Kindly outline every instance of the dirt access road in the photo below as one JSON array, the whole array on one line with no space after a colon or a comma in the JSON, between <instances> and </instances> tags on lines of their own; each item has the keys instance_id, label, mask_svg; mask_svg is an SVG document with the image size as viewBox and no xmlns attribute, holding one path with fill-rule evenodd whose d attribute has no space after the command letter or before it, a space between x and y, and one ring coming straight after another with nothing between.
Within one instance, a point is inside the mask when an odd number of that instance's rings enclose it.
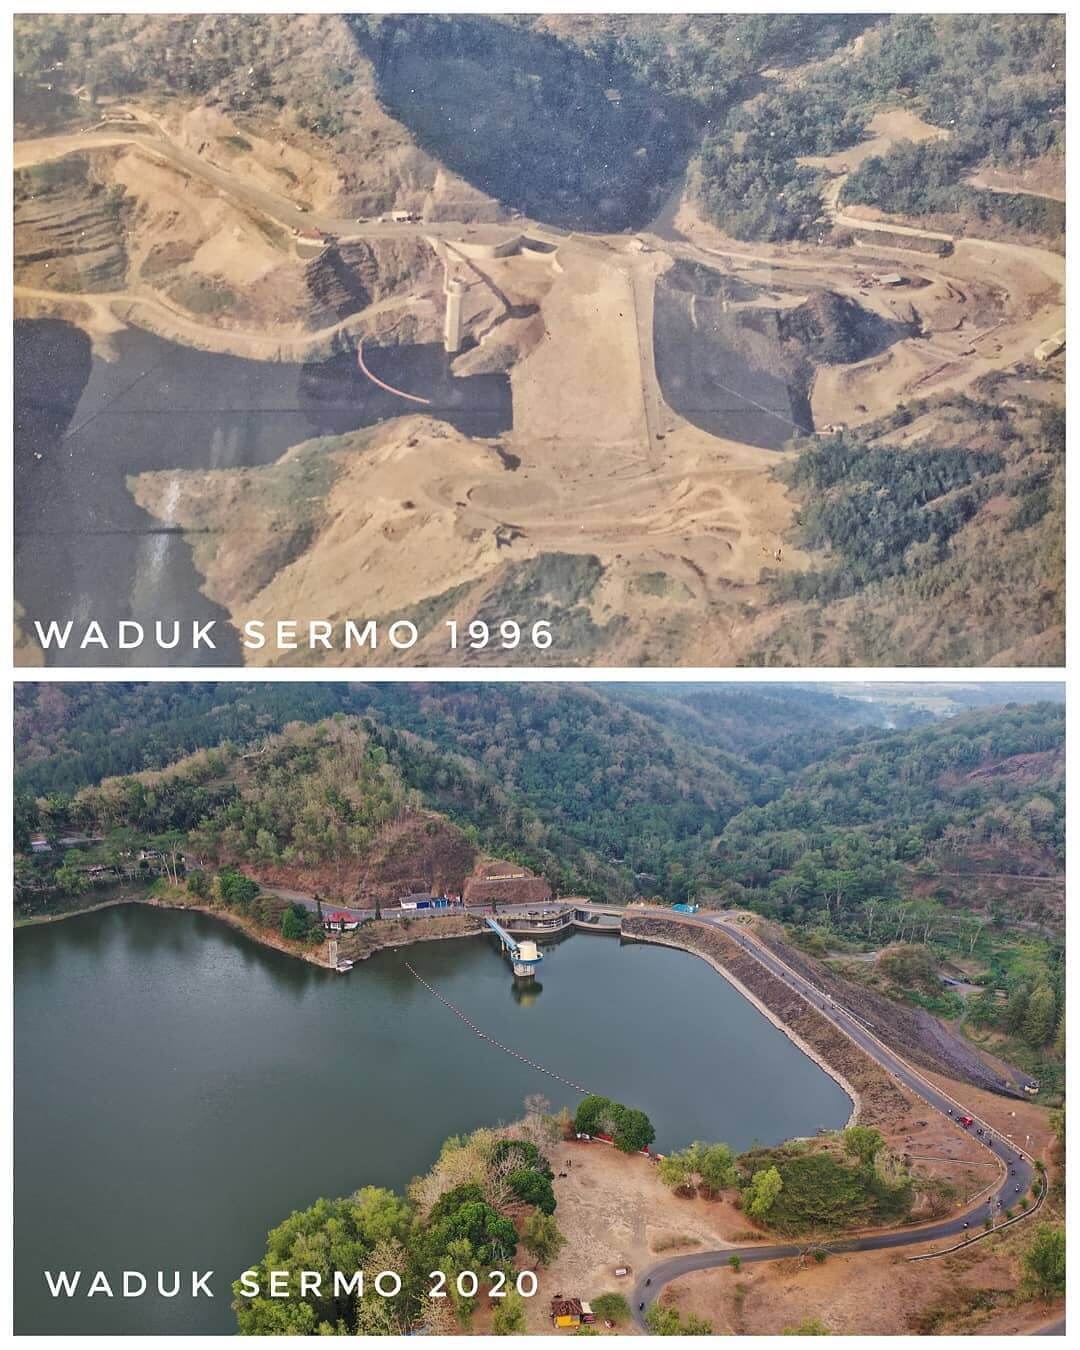
<instances>
[{"instance_id":1,"label":"dirt access road","mask_svg":"<svg viewBox=\"0 0 1080 1350\"><path fill-rule=\"evenodd\" d=\"M1018 323L995 335L995 349L952 361L934 372L934 385L967 386L982 375L1028 357L1035 342L1063 321L1060 300L1064 283L1064 257L1039 247L968 237L955 242L950 236L919 227L865 218L842 209L838 201L851 166L861 151L890 143L896 129L889 125L880 136L846 154L844 170L831 179L824 194L825 215L836 226L955 243L955 263L933 262L943 281L967 279L972 274L993 274L1016 301ZM341 239L402 238L411 233L434 239L462 239L471 228L467 222L451 221L394 224L380 221L359 221L299 210L292 202L175 143L146 111L132 104L129 109L143 129L109 123L91 131L15 142L13 163L16 170L100 147L133 146L207 182L218 191L290 230L320 229ZM651 317L653 284L658 271L655 254L628 249L626 235L584 235L557 230L522 216L511 223L513 229L558 242L561 251L614 262L628 277L639 356L639 373L646 445L655 454L666 427L678 421L665 405L656 377ZM662 254L716 267L720 258L744 266L748 263L820 274L820 283L859 271L858 262L838 259L832 250L724 250L702 246L689 239L666 239L651 235ZM868 371L867 376L889 384L891 395L904 392L891 386L926 374L901 359L893 371ZM1032 268L1047 295L1032 313L1030 302L1038 287L1031 279ZM898 130L906 135L941 135L932 128L913 129L905 122ZM883 243L872 248L887 255L898 252ZM837 168L835 156L820 162L821 168ZM920 393L930 392L925 378L919 378ZM214 327L201 324L203 340Z\"/></svg>"},{"instance_id":2,"label":"dirt access road","mask_svg":"<svg viewBox=\"0 0 1080 1350\"><path fill-rule=\"evenodd\" d=\"M457 590L457 621L471 619L503 565L550 553L596 556L601 575L585 606L608 664L721 665L740 660L753 637L745 613L768 599L760 578L782 543L784 568L799 570L810 561L789 539L795 504L774 474L782 454L719 437L687 423L665 401L656 376L651 315L656 278L677 258L737 274L786 306L822 289L834 290L889 317L888 297L862 280L881 250L732 245L707 230L697 239L569 234L520 217L506 227L558 243L558 272L526 258L495 260L484 270L523 308L536 307L544 339L516 353L510 368L515 426L502 445L519 463L513 474L482 440L447 435L435 421L406 419L416 406L402 399L401 416L379 428L362 456L342 452L335 481L298 556L284 567L260 562L267 517L261 493L275 470L199 473L179 467L134 482L138 504L207 545L197 558L205 593L239 624L288 614L305 621L399 612ZM816 423L860 424L908 397L967 386L980 375L1029 356L1035 342L1061 325L1055 255L1014 245L964 240L954 260L907 256L904 264L931 281L899 304L939 305L928 321L934 342L905 338L866 362L818 369L811 402ZM137 130L107 126L96 131L15 143L15 168L111 145L133 146L288 231L318 228L341 239L463 240L472 226L454 221L401 224L343 219L301 210L281 196L173 142L159 127ZM344 332L354 341L374 307L315 335L217 329L164 303L149 289L95 298L65 291L50 301L66 312L82 304L92 323L107 330L128 321L202 348L245 356L298 359ZM1009 312L975 356L964 355L990 289ZM407 658L414 664L445 664L444 634L436 624ZM354 658L337 647L319 661L345 666ZM281 660L269 649L246 658L253 664ZM569 645L564 664L588 658ZM40 308L48 293L21 296ZM492 320L503 308L493 289Z\"/></svg>"},{"instance_id":3,"label":"dirt access road","mask_svg":"<svg viewBox=\"0 0 1080 1350\"><path fill-rule=\"evenodd\" d=\"M457 238L470 227L464 222L427 222L423 226L334 217L300 209L285 198L258 186L177 144L142 110L132 106L131 112L149 126L143 129L110 123L102 127L76 133L14 141L13 166L16 171L39 164L102 148L133 146L207 182L223 194L255 210L288 229L309 230L313 227L341 238L399 237L408 232Z\"/></svg>"}]
</instances>

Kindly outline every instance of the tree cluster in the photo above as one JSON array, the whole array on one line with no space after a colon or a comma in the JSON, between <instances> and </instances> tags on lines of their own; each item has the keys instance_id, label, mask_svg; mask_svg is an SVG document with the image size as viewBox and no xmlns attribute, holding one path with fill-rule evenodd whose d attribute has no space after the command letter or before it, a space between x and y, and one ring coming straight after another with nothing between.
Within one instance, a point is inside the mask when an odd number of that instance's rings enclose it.
<instances>
[{"instance_id":1,"label":"tree cluster","mask_svg":"<svg viewBox=\"0 0 1080 1350\"><path fill-rule=\"evenodd\" d=\"M508 1274L507 1297L498 1303L496 1334L517 1334L523 1329L524 1304L512 1285L519 1245L539 1264L552 1261L565 1242L549 1209L528 1205L519 1232L507 1206L521 1206L514 1178L526 1173L550 1180L550 1169L543 1151L527 1137L505 1136L482 1130L470 1136L448 1140L433 1171L411 1183L408 1199L381 1188L366 1187L341 1200L321 1200L296 1213L268 1234L266 1253L256 1267L261 1294L251 1298L237 1281L234 1305L241 1334L401 1335L423 1328L429 1334L458 1334L468 1328L479 1299L456 1280L463 1271L475 1271L483 1280L499 1270ZM333 1271L366 1271L368 1296L360 1298L355 1291L333 1294ZM396 1272L403 1282L399 1294L387 1299L371 1295L371 1282L382 1269ZM290 1270L288 1298L268 1296L268 1271ZM531 1112L524 1125L548 1141L552 1136L549 1118ZM324 1277L321 1291L301 1293L299 1272L316 1270ZM446 1275L444 1299L430 1297L433 1270Z\"/></svg>"},{"instance_id":2,"label":"tree cluster","mask_svg":"<svg viewBox=\"0 0 1080 1350\"><path fill-rule=\"evenodd\" d=\"M575 1131L592 1135L604 1134L610 1136L615 1147L627 1154L646 1150L655 1138L655 1130L646 1113L597 1095L586 1095L579 1104L574 1119Z\"/></svg>"}]
</instances>

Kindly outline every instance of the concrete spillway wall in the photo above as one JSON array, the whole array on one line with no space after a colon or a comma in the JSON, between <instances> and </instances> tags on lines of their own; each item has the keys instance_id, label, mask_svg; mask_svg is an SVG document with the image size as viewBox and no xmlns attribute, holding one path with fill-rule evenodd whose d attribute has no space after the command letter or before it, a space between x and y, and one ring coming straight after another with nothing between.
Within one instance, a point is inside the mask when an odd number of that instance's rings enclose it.
<instances>
[{"instance_id":1,"label":"concrete spillway wall","mask_svg":"<svg viewBox=\"0 0 1080 1350\"><path fill-rule=\"evenodd\" d=\"M499 231L486 231L480 230L472 237L453 240L453 248L468 259L486 259L512 256L520 251L523 237L519 233L505 234Z\"/></svg>"}]
</instances>

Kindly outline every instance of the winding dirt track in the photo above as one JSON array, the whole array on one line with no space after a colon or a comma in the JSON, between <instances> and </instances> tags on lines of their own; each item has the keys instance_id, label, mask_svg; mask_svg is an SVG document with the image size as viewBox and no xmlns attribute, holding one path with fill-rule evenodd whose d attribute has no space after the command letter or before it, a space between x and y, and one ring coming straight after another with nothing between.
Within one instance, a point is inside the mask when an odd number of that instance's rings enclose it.
<instances>
[{"instance_id":1,"label":"winding dirt track","mask_svg":"<svg viewBox=\"0 0 1080 1350\"><path fill-rule=\"evenodd\" d=\"M755 603L762 572L789 531L794 506L773 476L778 454L720 438L684 423L663 399L653 357L652 309L655 280L672 258L736 272L788 300L828 287L872 306L884 302L860 289L859 271L888 249L861 250L863 263L832 248L711 247L649 235L639 251L623 235L567 235L521 218L512 228L557 241L562 272L541 301L546 339L513 366L514 430L505 441L522 466L512 475L477 441L437 455L411 435L361 464L328 504L328 519L356 518L347 549L328 529L311 542L304 557L264 583L237 622L262 613L308 614L317 593L345 613L361 593L382 614L493 575L497 562L529 560L542 552L597 555L606 573L590 604L596 621L620 615L627 633L606 652L610 663L723 664L739 658L731 637ZM954 263L920 256L917 270L963 303L972 276L991 276L1010 312L978 354L950 359L909 338L896 343L884 357L846 367L821 367L814 391L814 417L857 424L904 398L967 387L981 375L1027 358L1048 327L1060 327L1063 260L1046 249L968 238L957 243ZM369 237L460 239L470 227L465 222L364 223L311 213L174 143L160 127L140 132L109 127L97 132L16 142L16 169L109 145L135 146L290 231L316 227L343 240ZM86 306L98 331L107 334L130 322L200 348L256 358L302 360L345 333L359 338L378 304L310 335L220 330L170 305L148 288L93 295L16 287L16 297L34 305ZM400 502L422 502L429 515L401 521ZM203 590L213 599L230 587L208 572ZM804 567L806 558L785 543L784 567ZM666 623L677 613L679 648L669 650ZM147 484L143 506L156 513L155 485ZM643 579L660 577L661 592L643 590ZM509 529L513 552L498 552ZM415 658L425 664L434 653L416 649ZM194 485L192 510L199 511L200 486ZM932 233L904 226L899 233ZM663 634L653 645L642 634Z\"/></svg>"}]
</instances>

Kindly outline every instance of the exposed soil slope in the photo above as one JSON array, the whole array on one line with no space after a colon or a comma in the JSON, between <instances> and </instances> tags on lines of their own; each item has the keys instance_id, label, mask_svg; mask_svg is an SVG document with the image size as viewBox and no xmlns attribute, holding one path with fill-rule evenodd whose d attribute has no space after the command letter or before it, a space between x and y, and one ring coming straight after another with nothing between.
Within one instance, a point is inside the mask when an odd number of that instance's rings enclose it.
<instances>
[{"instance_id":1,"label":"exposed soil slope","mask_svg":"<svg viewBox=\"0 0 1080 1350\"><path fill-rule=\"evenodd\" d=\"M936 1018L921 1008L904 1006L855 983L843 979L827 967L783 941L775 926L760 922L756 928L757 935L790 966L875 1028L882 1038L915 1064L991 1091L1002 1086L1002 1073L984 1060L974 1048L950 1031Z\"/></svg>"}]
</instances>

